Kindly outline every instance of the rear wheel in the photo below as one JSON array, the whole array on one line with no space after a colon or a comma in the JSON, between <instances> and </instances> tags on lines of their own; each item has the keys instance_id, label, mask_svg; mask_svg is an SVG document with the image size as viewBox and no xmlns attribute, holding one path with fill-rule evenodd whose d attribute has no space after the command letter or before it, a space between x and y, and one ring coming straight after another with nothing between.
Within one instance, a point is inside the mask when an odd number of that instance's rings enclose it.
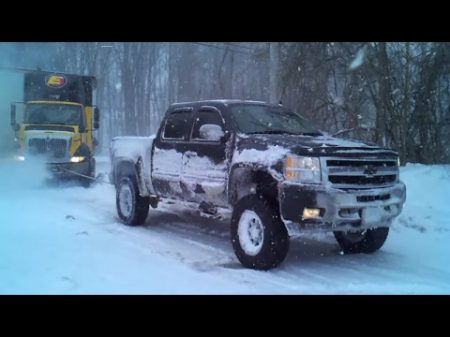
<instances>
[{"instance_id":1,"label":"rear wheel","mask_svg":"<svg viewBox=\"0 0 450 337\"><path fill-rule=\"evenodd\" d=\"M149 210L149 198L140 196L136 180L134 177L124 177L120 180L116 190L116 206L119 217L126 224L132 226L140 225L144 223L147 217Z\"/></svg>"},{"instance_id":2,"label":"rear wheel","mask_svg":"<svg viewBox=\"0 0 450 337\"><path fill-rule=\"evenodd\" d=\"M286 229L280 218L279 212L276 203L255 195L245 197L238 201L234 208L231 223L231 234L232 244L236 255L243 266L254 269L267 270L275 267L282 263L286 256L289 248L289 237Z\"/></svg>"},{"instance_id":3,"label":"rear wheel","mask_svg":"<svg viewBox=\"0 0 450 337\"><path fill-rule=\"evenodd\" d=\"M389 227L379 227L381 228L376 228L359 231L351 232L334 232L335 237L340 246L344 252L348 254L353 253L372 253L380 249L384 244L388 236L389 231Z\"/></svg>"}]
</instances>

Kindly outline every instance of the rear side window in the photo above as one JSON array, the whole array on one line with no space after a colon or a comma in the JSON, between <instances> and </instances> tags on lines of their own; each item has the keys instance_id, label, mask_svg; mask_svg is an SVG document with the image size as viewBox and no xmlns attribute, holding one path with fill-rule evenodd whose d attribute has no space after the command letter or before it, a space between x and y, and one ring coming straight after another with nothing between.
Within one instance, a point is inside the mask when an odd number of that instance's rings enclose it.
<instances>
[{"instance_id":1,"label":"rear side window","mask_svg":"<svg viewBox=\"0 0 450 337\"><path fill-rule=\"evenodd\" d=\"M164 130L163 135L163 139L175 139L179 140L184 139L187 129L188 129L191 116L191 111L181 111L177 112L171 114L167 119Z\"/></svg>"}]
</instances>

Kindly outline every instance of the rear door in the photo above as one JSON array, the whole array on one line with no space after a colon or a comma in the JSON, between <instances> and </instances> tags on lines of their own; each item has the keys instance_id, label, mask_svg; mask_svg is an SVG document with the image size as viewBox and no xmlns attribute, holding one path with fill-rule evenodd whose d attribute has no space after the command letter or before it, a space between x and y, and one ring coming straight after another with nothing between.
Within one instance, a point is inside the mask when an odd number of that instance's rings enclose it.
<instances>
[{"instance_id":1,"label":"rear door","mask_svg":"<svg viewBox=\"0 0 450 337\"><path fill-rule=\"evenodd\" d=\"M200 132L200 128L206 124L218 125L226 133L224 122L219 110L213 107L200 108L195 114L189 141L189 145L184 154L183 161L182 182L188 192L185 199L199 203L205 202L220 206L226 205L226 187L228 172L228 162L226 154L227 143L222 140L218 141L213 141L203 138Z\"/></svg>"},{"instance_id":2,"label":"rear door","mask_svg":"<svg viewBox=\"0 0 450 337\"><path fill-rule=\"evenodd\" d=\"M168 198L172 197L177 198L182 198L185 193L182 188L181 181L181 177L183 161L183 155L187 147L187 141L191 127L192 114L193 108L185 108L174 111L168 115L160 132L155 142L152 160L152 179L153 185L157 194Z\"/></svg>"}]
</instances>

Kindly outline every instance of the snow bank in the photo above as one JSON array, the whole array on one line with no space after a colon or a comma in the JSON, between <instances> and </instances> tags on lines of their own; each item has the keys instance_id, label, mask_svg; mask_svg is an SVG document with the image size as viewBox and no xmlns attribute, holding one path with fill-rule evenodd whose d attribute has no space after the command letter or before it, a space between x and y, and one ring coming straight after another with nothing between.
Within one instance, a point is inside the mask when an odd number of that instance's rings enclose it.
<instances>
[{"instance_id":1,"label":"snow bank","mask_svg":"<svg viewBox=\"0 0 450 337\"><path fill-rule=\"evenodd\" d=\"M436 232L446 231L450 230L450 165L433 165L407 164L406 167L402 167L400 176L407 186L407 201L405 205L403 216L400 219L402 223L408 222L409 226L423 232L429 231Z\"/></svg>"},{"instance_id":2,"label":"snow bank","mask_svg":"<svg viewBox=\"0 0 450 337\"><path fill-rule=\"evenodd\" d=\"M399 254L408 254L417 265L421 264L431 266L439 270L444 270L448 273L448 280L450 286L450 264L448 260L450 256L450 165L437 165L408 164L401 168L400 178L407 185L407 199L403 211L393 224L393 230L395 239L387 242L386 248Z\"/></svg>"},{"instance_id":3,"label":"snow bank","mask_svg":"<svg viewBox=\"0 0 450 337\"><path fill-rule=\"evenodd\" d=\"M29 179L38 177L39 168L15 181L7 178L19 173L5 164L0 165L1 186L0 203L0 294L7 294L192 294L367 294L450 294L450 265L448 261L450 254L450 208L448 204L450 192L450 168L442 166L409 165L401 168L401 177L408 189L408 198L403 212L395 222L385 246L377 254L343 255L332 234L301 237L291 242L291 248L286 261L277 269L267 272L248 270L241 267L233 253L230 241L228 223L196 217L190 213L171 210L151 210L144 227L125 227L117 218L115 207L115 192L113 186L100 183L88 189L76 186L46 187L31 184ZM108 163L98 159L98 169L102 172L108 170Z\"/></svg>"}]
</instances>

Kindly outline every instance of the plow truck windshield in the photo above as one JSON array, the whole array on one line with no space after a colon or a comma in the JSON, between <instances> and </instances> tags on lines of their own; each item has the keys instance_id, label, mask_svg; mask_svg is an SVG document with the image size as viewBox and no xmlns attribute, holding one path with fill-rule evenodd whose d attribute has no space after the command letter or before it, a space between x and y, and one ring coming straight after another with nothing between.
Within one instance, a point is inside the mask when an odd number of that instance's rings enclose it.
<instances>
[{"instance_id":1,"label":"plow truck windshield","mask_svg":"<svg viewBox=\"0 0 450 337\"><path fill-rule=\"evenodd\" d=\"M30 124L49 124L72 125L76 125L83 126L82 109L81 105L57 104L44 104L34 103L32 104L28 104L25 114L25 123Z\"/></svg>"}]
</instances>

